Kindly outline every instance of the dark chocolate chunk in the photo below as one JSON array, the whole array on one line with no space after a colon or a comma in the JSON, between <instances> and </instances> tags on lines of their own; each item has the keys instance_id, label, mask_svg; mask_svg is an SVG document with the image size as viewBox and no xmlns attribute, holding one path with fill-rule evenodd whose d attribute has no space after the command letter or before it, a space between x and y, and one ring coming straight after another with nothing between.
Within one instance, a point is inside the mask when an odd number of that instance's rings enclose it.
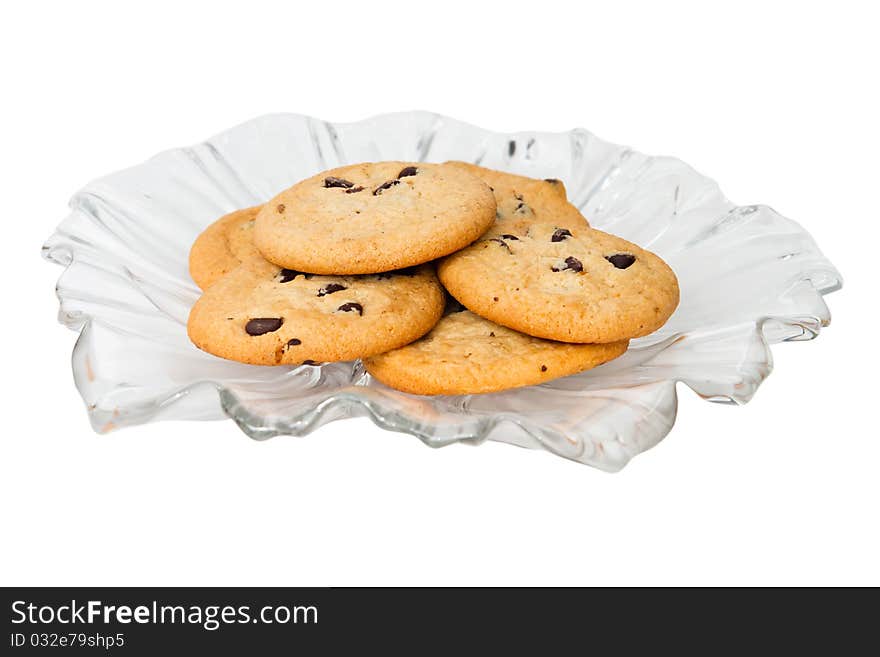
<instances>
[{"instance_id":1,"label":"dark chocolate chunk","mask_svg":"<svg viewBox=\"0 0 880 657\"><path fill-rule=\"evenodd\" d=\"M530 210L529 205L525 204L523 195L518 193L514 193L514 197L519 202L514 211L516 213L524 213Z\"/></svg>"},{"instance_id":2,"label":"dark chocolate chunk","mask_svg":"<svg viewBox=\"0 0 880 657\"><path fill-rule=\"evenodd\" d=\"M625 269L631 266L636 261L636 257L630 254L619 253L609 256L605 256L605 259L609 261L615 267L619 269Z\"/></svg>"},{"instance_id":3,"label":"dark chocolate chunk","mask_svg":"<svg viewBox=\"0 0 880 657\"><path fill-rule=\"evenodd\" d=\"M246 332L252 336L257 336L278 330L283 324L283 318L255 318L248 321L245 327Z\"/></svg>"},{"instance_id":4,"label":"dark chocolate chunk","mask_svg":"<svg viewBox=\"0 0 880 657\"><path fill-rule=\"evenodd\" d=\"M546 372L547 370L547 366L542 364L541 366L541 370L542 372Z\"/></svg>"},{"instance_id":5,"label":"dark chocolate chunk","mask_svg":"<svg viewBox=\"0 0 880 657\"><path fill-rule=\"evenodd\" d=\"M276 208L276 209L279 214L284 213L286 206L283 204L279 204Z\"/></svg>"},{"instance_id":6,"label":"dark chocolate chunk","mask_svg":"<svg viewBox=\"0 0 880 657\"><path fill-rule=\"evenodd\" d=\"M567 270L571 270L575 272L583 272L583 264L577 259L570 256L565 259L565 265L562 267L552 267L552 271L557 272Z\"/></svg>"},{"instance_id":7,"label":"dark chocolate chunk","mask_svg":"<svg viewBox=\"0 0 880 657\"><path fill-rule=\"evenodd\" d=\"M562 241L568 237L571 237L572 235L570 231L564 228L555 230L551 238L551 242L558 242Z\"/></svg>"},{"instance_id":8,"label":"dark chocolate chunk","mask_svg":"<svg viewBox=\"0 0 880 657\"><path fill-rule=\"evenodd\" d=\"M322 297L333 293L347 289L347 287L341 284L335 283L331 283L319 289L317 295L318 297Z\"/></svg>"},{"instance_id":9,"label":"dark chocolate chunk","mask_svg":"<svg viewBox=\"0 0 880 657\"><path fill-rule=\"evenodd\" d=\"M400 179L395 179L387 181L372 191L373 196L381 194L385 190L391 187L400 183Z\"/></svg>"},{"instance_id":10,"label":"dark chocolate chunk","mask_svg":"<svg viewBox=\"0 0 880 657\"><path fill-rule=\"evenodd\" d=\"M398 175L398 178L408 177L411 176L415 176L418 172L417 167L413 166L408 166L402 169Z\"/></svg>"},{"instance_id":11,"label":"dark chocolate chunk","mask_svg":"<svg viewBox=\"0 0 880 657\"><path fill-rule=\"evenodd\" d=\"M509 246L503 239L496 238L492 238L487 241L494 242L495 242L505 247L508 251L509 252L513 253L512 252Z\"/></svg>"},{"instance_id":12,"label":"dark chocolate chunk","mask_svg":"<svg viewBox=\"0 0 880 657\"><path fill-rule=\"evenodd\" d=\"M302 344L301 340L296 338L292 338L286 342L286 343L282 348L279 353L276 353L276 360L280 361L281 354L285 353L291 348Z\"/></svg>"},{"instance_id":13,"label":"dark chocolate chunk","mask_svg":"<svg viewBox=\"0 0 880 657\"><path fill-rule=\"evenodd\" d=\"M365 188L362 186L357 186L346 189L345 192L347 194L355 193L363 191Z\"/></svg>"},{"instance_id":14,"label":"dark chocolate chunk","mask_svg":"<svg viewBox=\"0 0 880 657\"><path fill-rule=\"evenodd\" d=\"M520 239L516 236L511 234L502 234L500 237L505 240L512 240L517 241Z\"/></svg>"},{"instance_id":15,"label":"dark chocolate chunk","mask_svg":"<svg viewBox=\"0 0 880 657\"><path fill-rule=\"evenodd\" d=\"M285 269L280 270L279 274L281 283L286 283L292 281L296 276L303 275L309 278L310 276L298 271L290 269Z\"/></svg>"},{"instance_id":16,"label":"dark chocolate chunk","mask_svg":"<svg viewBox=\"0 0 880 657\"><path fill-rule=\"evenodd\" d=\"M353 187L354 183L345 179L340 178L336 177L326 177L324 180L324 188L343 188L348 189Z\"/></svg>"},{"instance_id":17,"label":"dark chocolate chunk","mask_svg":"<svg viewBox=\"0 0 880 657\"><path fill-rule=\"evenodd\" d=\"M338 307L337 311L348 312L357 311L359 315L363 316L363 308L361 304L354 302L347 302Z\"/></svg>"},{"instance_id":18,"label":"dark chocolate chunk","mask_svg":"<svg viewBox=\"0 0 880 657\"><path fill-rule=\"evenodd\" d=\"M578 272L583 272L583 267L582 262L573 257L566 257L565 261L567 268L573 271Z\"/></svg>"}]
</instances>

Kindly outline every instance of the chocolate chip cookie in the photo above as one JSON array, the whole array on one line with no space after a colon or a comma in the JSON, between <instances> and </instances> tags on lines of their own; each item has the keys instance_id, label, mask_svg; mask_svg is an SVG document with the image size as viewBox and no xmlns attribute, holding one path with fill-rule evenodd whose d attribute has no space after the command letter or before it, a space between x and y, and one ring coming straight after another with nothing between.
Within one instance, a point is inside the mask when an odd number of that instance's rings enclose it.
<instances>
[{"instance_id":1,"label":"chocolate chip cookie","mask_svg":"<svg viewBox=\"0 0 880 657\"><path fill-rule=\"evenodd\" d=\"M192 278L201 289L205 289L221 277L236 268L242 261L259 254L253 242L253 229L256 216L262 206L255 206L230 213L215 221L198 236L191 248L189 258L189 269Z\"/></svg>"},{"instance_id":2,"label":"chocolate chip cookie","mask_svg":"<svg viewBox=\"0 0 880 657\"><path fill-rule=\"evenodd\" d=\"M367 276L320 276L278 267L262 258L250 259L209 287L192 308L187 326L190 339L198 348L221 357L255 365L301 364L355 359L394 349L413 341L432 328L443 312L444 295L431 265Z\"/></svg>"},{"instance_id":3,"label":"chocolate chip cookie","mask_svg":"<svg viewBox=\"0 0 880 657\"><path fill-rule=\"evenodd\" d=\"M459 168L476 176L491 187L496 200L496 221L491 230L497 234L523 229L530 224L540 222L555 223L558 227L579 228L589 224L575 206L568 202L564 185L560 179L550 178L541 180L494 170L465 162L451 161L446 165Z\"/></svg>"},{"instance_id":4,"label":"chocolate chip cookie","mask_svg":"<svg viewBox=\"0 0 880 657\"><path fill-rule=\"evenodd\" d=\"M571 344L540 339L511 330L464 310L445 315L429 333L413 343L395 350L365 359L365 369L376 379L396 389L415 394L431 395L442 394L448 395L483 393L536 384L589 369L623 354L629 344L626 340L605 344Z\"/></svg>"},{"instance_id":5,"label":"chocolate chip cookie","mask_svg":"<svg viewBox=\"0 0 880 657\"><path fill-rule=\"evenodd\" d=\"M327 171L300 182L272 199L258 214L254 233L256 246L266 259L281 266L318 274L358 274L382 272L424 263L456 251L474 241L491 226L495 218L495 199L489 187L477 177L459 167L434 164L399 162L380 162L351 165Z\"/></svg>"},{"instance_id":6,"label":"chocolate chip cookie","mask_svg":"<svg viewBox=\"0 0 880 657\"><path fill-rule=\"evenodd\" d=\"M663 325L679 303L679 291L676 276L667 264L656 255L621 238L589 228L565 228L553 223L536 223L522 231L496 236L492 233L471 246L444 259L437 267L441 282L452 295L472 311L495 322L537 337L574 343L606 343L647 335Z\"/></svg>"}]
</instances>

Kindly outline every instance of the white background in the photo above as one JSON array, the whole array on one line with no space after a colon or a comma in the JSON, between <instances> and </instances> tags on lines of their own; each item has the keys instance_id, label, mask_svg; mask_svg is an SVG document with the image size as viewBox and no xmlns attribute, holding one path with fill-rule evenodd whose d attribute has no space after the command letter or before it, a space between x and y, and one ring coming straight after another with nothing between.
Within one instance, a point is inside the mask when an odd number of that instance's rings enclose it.
<instances>
[{"instance_id":1,"label":"white background","mask_svg":"<svg viewBox=\"0 0 880 657\"><path fill-rule=\"evenodd\" d=\"M509 2L293 3L162 3L8 3L0 16L0 64L5 98L0 105L0 170L3 192L3 424L0 463L0 583L28 585L651 584L880 584L880 450L877 425L878 227L878 22L868 3L643 3ZM39 247L65 213L67 198L89 180L174 146L190 144L264 112L293 111L343 121L403 109L429 109L497 130L564 130L579 126L647 153L676 155L717 180L734 202L768 204L805 225L845 277L845 288L828 298L835 320L816 342L775 346L776 370L747 407L711 405L682 388L678 423L666 440L613 476L547 454L496 444L431 450L409 436L382 432L365 420L335 423L308 437L252 442L230 422L151 424L103 436L93 434L72 381L68 359L75 335L56 323L53 284L61 270L39 259Z\"/></svg>"}]
</instances>

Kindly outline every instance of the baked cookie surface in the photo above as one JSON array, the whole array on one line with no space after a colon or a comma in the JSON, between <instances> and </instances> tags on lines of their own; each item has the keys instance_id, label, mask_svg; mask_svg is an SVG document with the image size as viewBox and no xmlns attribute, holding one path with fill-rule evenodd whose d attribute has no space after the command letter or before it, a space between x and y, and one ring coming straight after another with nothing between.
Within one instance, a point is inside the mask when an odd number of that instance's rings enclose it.
<instances>
[{"instance_id":1,"label":"baked cookie surface","mask_svg":"<svg viewBox=\"0 0 880 657\"><path fill-rule=\"evenodd\" d=\"M256 246L265 258L281 266L318 274L355 274L374 273L417 265L451 253L473 242L491 226L495 217L495 199L489 187L475 176L460 168L443 165L392 161L352 165L327 171L302 181L273 198L258 214L254 233Z\"/></svg>"},{"instance_id":2,"label":"baked cookie surface","mask_svg":"<svg viewBox=\"0 0 880 657\"><path fill-rule=\"evenodd\" d=\"M665 262L654 254L618 237L590 228L561 228L553 223L536 223L523 231L497 236L490 234L471 246L444 259L437 267L441 282L452 295L472 311L495 322L525 333L546 339L580 343L604 343L647 335L663 325L679 303L679 291L676 276Z\"/></svg>"},{"instance_id":3,"label":"baked cookie surface","mask_svg":"<svg viewBox=\"0 0 880 657\"><path fill-rule=\"evenodd\" d=\"M627 348L627 340L606 344L586 345L555 342L532 337L501 326L465 310L446 314L430 332L417 341L395 350L365 359L365 369L376 379L396 389L415 394L476 394L535 384L587 370L622 354Z\"/></svg>"},{"instance_id":4,"label":"baked cookie surface","mask_svg":"<svg viewBox=\"0 0 880 657\"><path fill-rule=\"evenodd\" d=\"M198 348L220 357L257 365L300 364L306 362L324 362L355 359L394 349L415 340L433 327L443 312L444 295L431 265L406 270L366 276L319 276L283 269L261 258L251 258L208 288L191 310L187 328L190 339Z\"/></svg>"},{"instance_id":5,"label":"baked cookie surface","mask_svg":"<svg viewBox=\"0 0 880 657\"><path fill-rule=\"evenodd\" d=\"M189 267L190 275L199 287L204 290L224 275L234 269L243 261L259 254L253 242L253 228L256 217L262 205L231 212L217 220L206 228L196 239L191 248L189 256Z\"/></svg>"},{"instance_id":6,"label":"baked cookie surface","mask_svg":"<svg viewBox=\"0 0 880 657\"><path fill-rule=\"evenodd\" d=\"M465 162L451 161L447 165L471 173L491 187L496 200L496 221L491 230L497 233L509 232L513 230L524 230L527 225L540 222L555 223L558 227L577 228L588 225L587 221L575 206L568 202L564 185L559 179L536 179L486 168Z\"/></svg>"}]
</instances>

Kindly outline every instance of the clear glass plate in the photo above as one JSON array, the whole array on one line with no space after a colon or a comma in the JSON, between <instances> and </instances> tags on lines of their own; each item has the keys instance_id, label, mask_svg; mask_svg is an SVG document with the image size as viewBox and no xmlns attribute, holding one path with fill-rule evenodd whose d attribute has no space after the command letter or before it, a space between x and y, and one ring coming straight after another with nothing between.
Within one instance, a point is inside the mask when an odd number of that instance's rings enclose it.
<instances>
[{"instance_id":1,"label":"clear glass plate","mask_svg":"<svg viewBox=\"0 0 880 657\"><path fill-rule=\"evenodd\" d=\"M383 115L356 123L336 124L294 114L264 116L231 129L199 145L163 152L146 162L91 182L71 199L70 212L42 249L46 259L65 267L57 283L61 323L80 333L73 352L73 376L98 432L164 419L234 419L246 434L260 440L281 434L304 435L331 421L365 415L383 428L413 434L430 446L490 440L537 448L609 471L620 469L635 455L657 444L673 427L677 407L676 382L682 382L707 401L746 403L772 369L771 342L814 339L831 318L822 295L840 289L841 277L802 227L765 206L736 206L724 197L715 183L675 158L649 156L600 140L588 132L500 134L423 111ZM187 272L188 249L199 231L226 212L263 202L300 179L329 168L353 162L391 159L440 162L454 158L533 177L563 179L571 200L596 227L621 236L659 253L679 275L682 303L666 325L655 334L633 341L626 355L591 371L537 386L483 395L420 397L391 390L366 375L359 362L293 367L257 367L226 361L197 350L186 337L187 311L200 294Z\"/></svg>"}]
</instances>

